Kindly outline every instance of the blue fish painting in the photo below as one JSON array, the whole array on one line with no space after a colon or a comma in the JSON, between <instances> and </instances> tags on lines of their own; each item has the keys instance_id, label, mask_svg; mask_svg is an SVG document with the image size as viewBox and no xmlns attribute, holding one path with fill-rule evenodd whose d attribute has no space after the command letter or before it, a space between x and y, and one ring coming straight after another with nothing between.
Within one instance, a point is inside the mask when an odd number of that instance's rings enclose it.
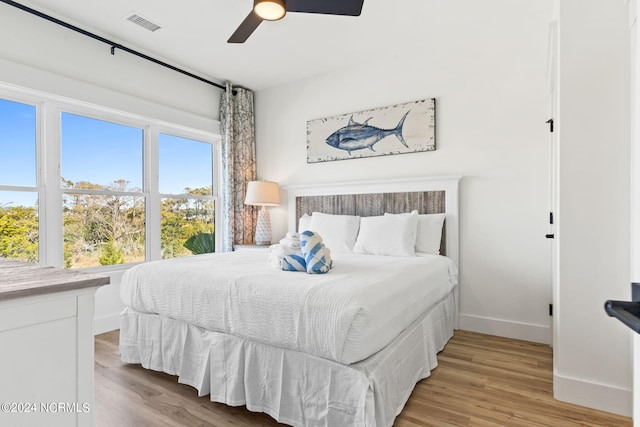
<instances>
[{"instance_id":1,"label":"blue fish painting","mask_svg":"<svg viewBox=\"0 0 640 427\"><path fill-rule=\"evenodd\" d=\"M370 117L362 123L358 123L353 120L353 114L350 118L347 126L340 128L329 136L325 142L329 145L338 149L346 151L351 155L352 151L359 150L367 148L375 152L373 146L383 139L389 136L396 136L403 145L408 148L407 143L402 135L402 131L405 120L410 111L407 111L402 117L396 127L392 129L382 129L368 124Z\"/></svg>"},{"instance_id":2,"label":"blue fish painting","mask_svg":"<svg viewBox=\"0 0 640 427\"><path fill-rule=\"evenodd\" d=\"M428 98L420 100L310 120L307 121L307 163L326 162L384 156L416 153L436 150L436 135L435 128L436 98Z\"/></svg>"}]
</instances>

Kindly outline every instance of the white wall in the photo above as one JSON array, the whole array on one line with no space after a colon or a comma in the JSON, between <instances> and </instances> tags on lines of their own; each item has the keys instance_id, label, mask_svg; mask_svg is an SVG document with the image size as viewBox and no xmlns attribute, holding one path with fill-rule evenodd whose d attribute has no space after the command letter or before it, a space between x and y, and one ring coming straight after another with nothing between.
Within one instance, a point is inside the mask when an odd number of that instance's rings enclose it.
<instances>
[{"instance_id":1,"label":"white wall","mask_svg":"<svg viewBox=\"0 0 640 427\"><path fill-rule=\"evenodd\" d=\"M640 120L637 116L637 112L640 111L640 79L638 74L640 70L640 45L639 41L637 0L630 0L629 5L629 14L631 54L631 146L631 229L631 253L630 278L632 282L640 283ZM633 334L632 368L633 372L632 392L633 400L633 418L635 427L640 427L640 334Z\"/></svg>"},{"instance_id":2,"label":"white wall","mask_svg":"<svg viewBox=\"0 0 640 427\"><path fill-rule=\"evenodd\" d=\"M0 58L54 73L82 82L123 93L205 117L217 119L220 90L206 84L122 51L116 51L115 55L110 55L110 46L2 3L0 4ZM73 90L67 89L64 95L84 98L92 96L79 89ZM35 88L54 92L59 94L60 88L48 86ZM29 81L30 85L42 86L35 80Z\"/></svg>"},{"instance_id":3,"label":"white wall","mask_svg":"<svg viewBox=\"0 0 640 427\"><path fill-rule=\"evenodd\" d=\"M218 110L220 90L214 87L151 63L121 51L112 56L107 45L93 40L4 4L0 4L0 84L22 87L83 101L210 132L219 133ZM101 288L96 294L95 331L99 333L119 327L117 315L123 308L119 295L119 281L122 273L113 273L110 285Z\"/></svg>"},{"instance_id":4,"label":"white wall","mask_svg":"<svg viewBox=\"0 0 640 427\"><path fill-rule=\"evenodd\" d=\"M559 279L555 353L554 392L557 399L631 416L630 331L604 313L603 304L606 299L628 300L630 295L629 227L630 213L630 53L627 7L622 3L605 0L560 0L559 7L559 112L557 119L559 134L559 192L558 227Z\"/></svg>"},{"instance_id":5,"label":"white wall","mask_svg":"<svg viewBox=\"0 0 640 427\"><path fill-rule=\"evenodd\" d=\"M420 25L425 35L420 39L411 39L391 53L386 51L361 66L260 91L256 95L256 129L259 178L277 181L282 185L451 174L461 174L461 324L464 329L543 342L550 342L548 307L551 300L546 233L548 217L548 127L544 123L548 118L546 67L548 21L552 11L552 1L505 0L463 1L434 0L424 3L407 21L406 25ZM308 120L427 98L436 97L437 150L432 152L311 164L306 164L306 124ZM287 231L286 207L271 208L274 239L278 239Z\"/></svg>"}]
</instances>

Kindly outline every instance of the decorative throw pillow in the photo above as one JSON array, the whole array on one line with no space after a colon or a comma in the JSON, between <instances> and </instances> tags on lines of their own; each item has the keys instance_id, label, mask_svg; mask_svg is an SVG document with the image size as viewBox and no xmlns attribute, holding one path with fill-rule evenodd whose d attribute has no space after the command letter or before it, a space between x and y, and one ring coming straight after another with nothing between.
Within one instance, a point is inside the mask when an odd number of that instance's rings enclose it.
<instances>
[{"instance_id":1,"label":"decorative throw pillow","mask_svg":"<svg viewBox=\"0 0 640 427\"><path fill-rule=\"evenodd\" d=\"M321 236L317 233L308 230L301 233L300 237L301 241L301 248L303 257L306 264L306 271L310 274L323 274L328 272L331 268L332 262L329 249L324 244Z\"/></svg>"}]
</instances>

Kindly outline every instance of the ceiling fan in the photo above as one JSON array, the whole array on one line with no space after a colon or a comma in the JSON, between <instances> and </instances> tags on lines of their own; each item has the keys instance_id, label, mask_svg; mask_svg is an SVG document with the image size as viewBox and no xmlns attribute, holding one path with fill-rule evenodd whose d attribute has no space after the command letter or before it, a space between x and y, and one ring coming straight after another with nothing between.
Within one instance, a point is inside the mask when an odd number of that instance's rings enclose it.
<instances>
[{"instance_id":1,"label":"ceiling fan","mask_svg":"<svg viewBox=\"0 0 640 427\"><path fill-rule=\"evenodd\" d=\"M272 21L282 19L287 12L316 13L321 14L336 15L359 16L361 12L364 0L254 0L254 5L253 9L227 41L229 43L241 43L245 42L263 20L268 20Z\"/></svg>"}]
</instances>

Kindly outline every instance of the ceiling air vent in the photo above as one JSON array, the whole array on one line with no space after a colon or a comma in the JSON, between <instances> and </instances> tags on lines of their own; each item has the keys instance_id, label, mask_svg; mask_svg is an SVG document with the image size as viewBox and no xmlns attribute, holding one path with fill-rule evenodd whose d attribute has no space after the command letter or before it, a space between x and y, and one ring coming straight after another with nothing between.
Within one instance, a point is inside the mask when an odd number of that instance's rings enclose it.
<instances>
[{"instance_id":1,"label":"ceiling air vent","mask_svg":"<svg viewBox=\"0 0 640 427\"><path fill-rule=\"evenodd\" d=\"M152 32L154 32L162 27L142 17L136 13L133 12L126 16L127 20L144 28Z\"/></svg>"}]
</instances>

